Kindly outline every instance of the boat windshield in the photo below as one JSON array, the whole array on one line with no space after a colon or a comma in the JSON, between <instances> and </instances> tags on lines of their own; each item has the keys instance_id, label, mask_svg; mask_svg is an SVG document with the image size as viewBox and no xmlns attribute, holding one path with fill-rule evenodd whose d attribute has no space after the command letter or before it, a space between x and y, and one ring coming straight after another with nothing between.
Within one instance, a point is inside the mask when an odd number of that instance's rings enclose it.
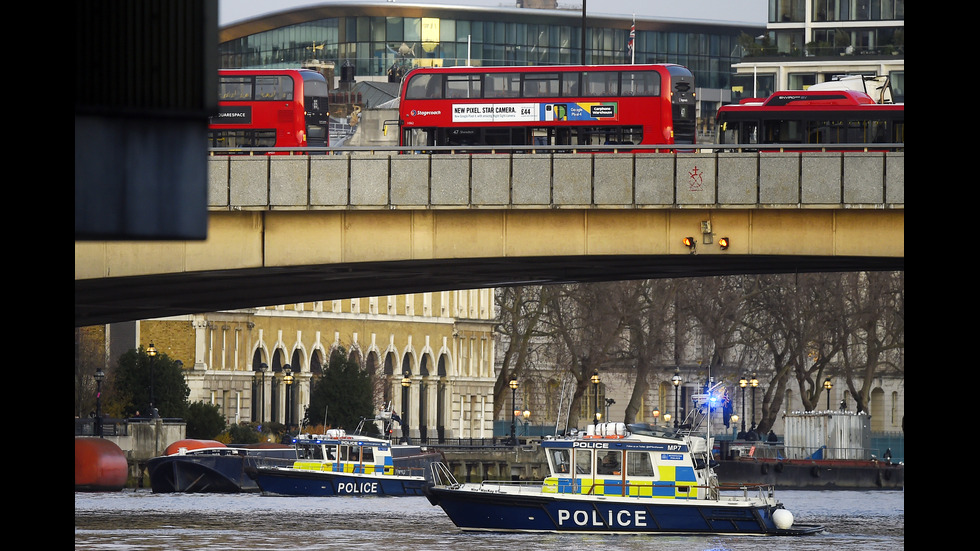
<instances>
[{"instance_id":1,"label":"boat windshield","mask_svg":"<svg viewBox=\"0 0 980 551\"><path fill-rule=\"evenodd\" d=\"M551 463L551 469L553 474L568 474L570 471L570 449L552 449L549 459Z\"/></svg>"},{"instance_id":2,"label":"boat windshield","mask_svg":"<svg viewBox=\"0 0 980 551\"><path fill-rule=\"evenodd\" d=\"M679 439L683 437L673 428L660 425L652 425L648 423L635 423L628 426L631 433L658 437L675 438Z\"/></svg>"},{"instance_id":3,"label":"boat windshield","mask_svg":"<svg viewBox=\"0 0 980 551\"><path fill-rule=\"evenodd\" d=\"M593 454L592 450L579 449L575 449L574 452L576 474L584 474L588 475L592 474L592 468L593 462L592 458Z\"/></svg>"},{"instance_id":4,"label":"boat windshield","mask_svg":"<svg viewBox=\"0 0 980 551\"><path fill-rule=\"evenodd\" d=\"M641 476L656 476L650 456L650 452L644 451L627 451L626 455L627 459L627 474L632 477Z\"/></svg>"}]
</instances>

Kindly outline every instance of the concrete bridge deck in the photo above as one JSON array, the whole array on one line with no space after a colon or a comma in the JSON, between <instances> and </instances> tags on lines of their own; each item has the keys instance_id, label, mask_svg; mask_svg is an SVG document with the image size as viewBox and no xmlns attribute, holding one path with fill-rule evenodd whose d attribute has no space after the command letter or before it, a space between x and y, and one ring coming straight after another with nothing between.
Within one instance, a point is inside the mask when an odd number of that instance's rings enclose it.
<instances>
[{"instance_id":1,"label":"concrete bridge deck","mask_svg":"<svg viewBox=\"0 0 980 551\"><path fill-rule=\"evenodd\" d=\"M230 308L397 293L535 283L797 271L904 270L904 153L641 153L622 155L541 154L403 155L391 152L293 156L211 156L207 197L210 212L208 239L188 242L75 242L76 326ZM684 246L684 237L694 237L695 247ZM721 236L729 239L729 248L719 247Z\"/></svg>"}]
</instances>

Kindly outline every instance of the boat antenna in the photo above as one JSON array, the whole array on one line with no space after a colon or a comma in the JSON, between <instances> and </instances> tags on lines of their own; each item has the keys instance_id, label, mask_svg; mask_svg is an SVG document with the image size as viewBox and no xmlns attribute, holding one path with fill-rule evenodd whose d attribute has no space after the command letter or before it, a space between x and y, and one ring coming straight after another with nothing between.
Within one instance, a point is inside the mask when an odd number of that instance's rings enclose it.
<instances>
[{"instance_id":1,"label":"boat antenna","mask_svg":"<svg viewBox=\"0 0 980 551\"><path fill-rule=\"evenodd\" d=\"M559 429L563 403L564 403L565 391L565 387L568 379L563 379L562 383L562 387L560 393L560 400L557 409L556 422L554 436L557 437Z\"/></svg>"},{"instance_id":2,"label":"boat antenna","mask_svg":"<svg viewBox=\"0 0 980 551\"><path fill-rule=\"evenodd\" d=\"M329 405L328 404L325 406L324 421L323 426L325 431L327 424L327 413L329 409Z\"/></svg>"}]
</instances>

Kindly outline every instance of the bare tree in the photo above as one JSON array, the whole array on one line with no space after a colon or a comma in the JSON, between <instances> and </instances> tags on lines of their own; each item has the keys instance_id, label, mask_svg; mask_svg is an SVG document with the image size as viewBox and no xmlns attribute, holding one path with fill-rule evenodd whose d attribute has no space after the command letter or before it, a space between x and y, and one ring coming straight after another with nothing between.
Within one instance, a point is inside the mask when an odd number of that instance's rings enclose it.
<instances>
[{"instance_id":1,"label":"bare tree","mask_svg":"<svg viewBox=\"0 0 980 551\"><path fill-rule=\"evenodd\" d=\"M861 272L843 274L842 305L846 315L842 317L842 331L841 376L845 379L849 393L856 402L856 411L867 411L875 377L887 372L904 373L904 272Z\"/></svg>"},{"instance_id":2,"label":"bare tree","mask_svg":"<svg viewBox=\"0 0 980 551\"><path fill-rule=\"evenodd\" d=\"M614 294L610 283L584 285L561 285L551 287L558 292L550 296L546 320L551 329L552 343L560 349L554 355L563 361L556 366L561 370L567 371L575 382L575 387L571 401L569 421L571 426L578 426L578 412L582 398L590 387L592 374L615 364L623 347L623 331L625 327L625 320L620 310L621 303L609 299Z\"/></svg>"},{"instance_id":3,"label":"bare tree","mask_svg":"<svg viewBox=\"0 0 980 551\"><path fill-rule=\"evenodd\" d=\"M84 417L95 411L97 390L98 386L93 375L100 369L109 377L101 386L103 392L110 390L112 373L108 365L106 348L105 331L103 326L89 326L91 327L75 328L75 413L76 417ZM102 399L102 409L108 409L108 401L104 395Z\"/></svg>"},{"instance_id":4,"label":"bare tree","mask_svg":"<svg viewBox=\"0 0 980 551\"><path fill-rule=\"evenodd\" d=\"M500 289L496 294L498 323L497 328L504 345L501 367L494 385L494 418L500 418L499 413L507 402L508 395L510 391L509 382L512 377L527 376L530 372L535 354L535 344L538 338L542 336L542 316L544 315L547 298L553 291L548 288L539 286L516 286Z\"/></svg>"},{"instance_id":5,"label":"bare tree","mask_svg":"<svg viewBox=\"0 0 980 551\"><path fill-rule=\"evenodd\" d=\"M650 387L650 382L673 337L674 332L677 295L677 280L661 279L629 282L622 286L624 299L620 302L626 306L624 318L629 334L628 348L625 352L631 359L631 363L635 368L634 375L634 383L625 412L624 423L634 423Z\"/></svg>"},{"instance_id":6,"label":"bare tree","mask_svg":"<svg viewBox=\"0 0 980 551\"><path fill-rule=\"evenodd\" d=\"M833 310L832 297L835 288L831 284L837 276L824 274L791 274L758 277L759 292L752 297L753 306L752 315L746 317L745 330L750 343L766 352L759 356L771 359L771 369L760 369L757 374L768 379L762 386L762 413L758 426L759 433L767 432L777 419L790 379L794 379L805 409L814 409L822 391L822 377L831 358L839 347L830 330Z\"/></svg>"}]
</instances>

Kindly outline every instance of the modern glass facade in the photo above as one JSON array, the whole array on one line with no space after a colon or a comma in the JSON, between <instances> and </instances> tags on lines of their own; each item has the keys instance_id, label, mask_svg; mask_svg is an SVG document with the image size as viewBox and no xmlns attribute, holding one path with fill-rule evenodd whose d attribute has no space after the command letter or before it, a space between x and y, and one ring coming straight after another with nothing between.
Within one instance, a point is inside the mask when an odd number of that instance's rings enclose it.
<instances>
[{"instance_id":1,"label":"modern glass facade","mask_svg":"<svg viewBox=\"0 0 980 551\"><path fill-rule=\"evenodd\" d=\"M904 103L904 0L769 0L769 23L766 31L755 42L743 44L745 56L736 66L737 73L733 78L733 100L749 97L765 97L777 90L801 90L843 75L888 76L893 100Z\"/></svg>"},{"instance_id":2,"label":"modern glass facade","mask_svg":"<svg viewBox=\"0 0 980 551\"><path fill-rule=\"evenodd\" d=\"M765 53L795 56L846 55L858 54L864 55L904 53L904 0L770 0L768 41L772 50Z\"/></svg>"},{"instance_id":3,"label":"modern glass facade","mask_svg":"<svg viewBox=\"0 0 980 551\"><path fill-rule=\"evenodd\" d=\"M583 60L582 12L568 10L499 9L344 2L288 12L290 17L271 16L223 28L219 48L221 68L294 67L310 58L334 62L339 71L344 64L354 67L357 76L385 76L394 66L406 70L415 66L580 64ZM740 24L635 20L635 54L631 54L628 42L633 19L587 18L584 64L651 63L679 63L694 71L698 88L728 90L733 64L741 60L737 40L743 33L756 37L765 27Z\"/></svg>"}]
</instances>

